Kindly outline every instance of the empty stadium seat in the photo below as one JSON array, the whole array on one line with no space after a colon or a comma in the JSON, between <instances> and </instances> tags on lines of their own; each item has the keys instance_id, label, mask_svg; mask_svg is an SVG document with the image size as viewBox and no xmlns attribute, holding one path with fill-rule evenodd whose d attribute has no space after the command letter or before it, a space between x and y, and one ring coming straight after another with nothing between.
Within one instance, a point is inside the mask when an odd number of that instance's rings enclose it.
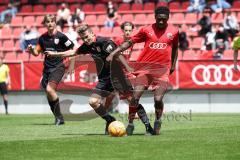
<instances>
[{"instance_id":1,"label":"empty stadium seat","mask_svg":"<svg viewBox=\"0 0 240 160\"><path fill-rule=\"evenodd\" d=\"M0 12L4 11L6 8L6 6L0 6Z\"/></svg>"},{"instance_id":2,"label":"empty stadium seat","mask_svg":"<svg viewBox=\"0 0 240 160\"><path fill-rule=\"evenodd\" d=\"M4 60L9 61L15 61L16 59L16 54L13 52L7 52L5 55Z\"/></svg>"},{"instance_id":3,"label":"empty stadium seat","mask_svg":"<svg viewBox=\"0 0 240 160\"><path fill-rule=\"evenodd\" d=\"M19 39L20 35L23 31L23 28L21 27L16 27L18 28L14 28L13 31L13 38L18 39Z\"/></svg>"},{"instance_id":4,"label":"empty stadium seat","mask_svg":"<svg viewBox=\"0 0 240 160\"><path fill-rule=\"evenodd\" d=\"M222 13L213 13L211 16L211 22L214 23L222 23L224 18Z\"/></svg>"},{"instance_id":5,"label":"empty stadium seat","mask_svg":"<svg viewBox=\"0 0 240 160\"><path fill-rule=\"evenodd\" d=\"M34 5L33 8L33 12L44 12L45 10L44 5Z\"/></svg>"},{"instance_id":6,"label":"empty stadium seat","mask_svg":"<svg viewBox=\"0 0 240 160\"><path fill-rule=\"evenodd\" d=\"M155 23L155 18L154 14L148 14L146 19L145 22L146 24L150 24Z\"/></svg>"},{"instance_id":7,"label":"empty stadium seat","mask_svg":"<svg viewBox=\"0 0 240 160\"><path fill-rule=\"evenodd\" d=\"M96 25L96 20L97 22L96 15L86 15L86 17L84 21L89 25Z\"/></svg>"},{"instance_id":8,"label":"empty stadium seat","mask_svg":"<svg viewBox=\"0 0 240 160\"><path fill-rule=\"evenodd\" d=\"M42 34L48 31L47 30L45 27L40 27L38 30L39 33Z\"/></svg>"},{"instance_id":9,"label":"empty stadium seat","mask_svg":"<svg viewBox=\"0 0 240 160\"><path fill-rule=\"evenodd\" d=\"M91 28L93 32L93 33L98 34L100 31L99 27L96 26Z\"/></svg>"},{"instance_id":10,"label":"empty stadium seat","mask_svg":"<svg viewBox=\"0 0 240 160\"><path fill-rule=\"evenodd\" d=\"M36 26L42 26L42 22L44 18L44 16L37 16L35 22Z\"/></svg>"},{"instance_id":11,"label":"empty stadium seat","mask_svg":"<svg viewBox=\"0 0 240 160\"><path fill-rule=\"evenodd\" d=\"M23 24L25 25L29 25L34 26L35 24L35 17L33 16L25 16L23 19Z\"/></svg>"},{"instance_id":12,"label":"empty stadium seat","mask_svg":"<svg viewBox=\"0 0 240 160\"><path fill-rule=\"evenodd\" d=\"M12 40L4 40L2 45L3 47L2 46L2 51L6 52L10 51L14 51L14 41Z\"/></svg>"},{"instance_id":13,"label":"empty stadium seat","mask_svg":"<svg viewBox=\"0 0 240 160\"><path fill-rule=\"evenodd\" d=\"M82 9L84 12L90 12L94 11L94 8L92 4L83 4Z\"/></svg>"},{"instance_id":14,"label":"empty stadium seat","mask_svg":"<svg viewBox=\"0 0 240 160\"><path fill-rule=\"evenodd\" d=\"M45 11L48 12L57 12L57 10L58 10L56 5L52 4L48 4L50 5L46 5Z\"/></svg>"},{"instance_id":15,"label":"empty stadium seat","mask_svg":"<svg viewBox=\"0 0 240 160\"><path fill-rule=\"evenodd\" d=\"M197 37L195 38L191 41L190 42L190 47L188 48L193 48L193 49L197 48L201 48L202 46L201 47L203 40L201 37Z\"/></svg>"},{"instance_id":16,"label":"empty stadium seat","mask_svg":"<svg viewBox=\"0 0 240 160\"><path fill-rule=\"evenodd\" d=\"M187 10L188 6L190 5L189 1L185 1L181 3L181 7L183 10Z\"/></svg>"},{"instance_id":17,"label":"empty stadium seat","mask_svg":"<svg viewBox=\"0 0 240 160\"><path fill-rule=\"evenodd\" d=\"M100 30L100 35L106 37L112 37L112 29L110 28L105 27L101 27Z\"/></svg>"},{"instance_id":18,"label":"empty stadium seat","mask_svg":"<svg viewBox=\"0 0 240 160\"><path fill-rule=\"evenodd\" d=\"M133 3L131 9L133 11L141 11L143 9L143 5L138 3Z\"/></svg>"},{"instance_id":19,"label":"empty stadium seat","mask_svg":"<svg viewBox=\"0 0 240 160\"><path fill-rule=\"evenodd\" d=\"M105 20L106 22L107 16L105 14L104 15L100 15L97 17L96 24L97 25L99 26L104 25Z\"/></svg>"},{"instance_id":20,"label":"empty stadium seat","mask_svg":"<svg viewBox=\"0 0 240 160\"><path fill-rule=\"evenodd\" d=\"M134 18L133 19L133 14L126 14L122 15L122 19L121 17L122 22L127 21L133 22Z\"/></svg>"},{"instance_id":21,"label":"empty stadium seat","mask_svg":"<svg viewBox=\"0 0 240 160\"><path fill-rule=\"evenodd\" d=\"M176 13L172 14L172 15L169 20L171 22L169 23L178 24L183 24L184 22L184 14L182 13Z\"/></svg>"},{"instance_id":22,"label":"empty stadium seat","mask_svg":"<svg viewBox=\"0 0 240 160\"><path fill-rule=\"evenodd\" d=\"M181 9L180 3L176 1L177 2L170 2L169 5L169 9L172 10L177 10Z\"/></svg>"},{"instance_id":23,"label":"empty stadium seat","mask_svg":"<svg viewBox=\"0 0 240 160\"><path fill-rule=\"evenodd\" d=\"M126 3L121 3L119 6L118 11L126 11L130 10L130 4Z\"/></svg>"},{"instance_id":24,"label":"empty stadium seat","mask_svg":"<svg viewBox=\"0 0 240 160\"><path fill-rule=\"evenodd\" d=\"M70 11L73 12L78 8L81 8L80 4L71 4L69 7Z\"/></svg>"},{"instance_id":25,"label":"empty stadium seat","mask_svg":"<svg viewBox=\"0 0 240 160\"><path fill-rule=\"evenodd\" d=\"M11 26L21 26L23 24L22 21L22 16L15 16L17 17L13 17L11 21Z\"/></svg>"},{"instance_id":26,"label":"empty stadium seat","mask_svg":"<svg viewBox=\"0 0 240 160\"><path fill-rule=\"evenodd\" d=\"M18 54L17 54L16 58L18 59L16 60L23 61L29 61L29 57L30 57L28 53L20 53Z\"/></svg>"},{"instance_id":27,"label":"empty stadium seat","mask_svg":"<svg viewBox=\"0 0 240 160\"><path fill-rule=\"evenodd\" d=\"M1 37L0 38L3 39L8 39L12 38L12 28L8 27L3 27L2 30Z\"/></svg>"},{"instance_id":28,"label":"empty stadium seat","mask_svg":"<svg viewBox=\"0 0 240 160\"><path fill-rule=\"evenodd\" d=\"M96 4L94 8L96 12L105 12L106 10L106 6L103 4Z\"/></svg>"},{"instance_id":29,"label":"empty stadium seat","mask_svg":"<svg viewBox=\"0 0 240 160\"><path fill-rule=\"evenodd\" d=\"M232 8L235 9L240 9L240 1L236 1L236 0L233 2Z\"/></svg>"},{"instance_id":30,"label":"empty stadium seat","mask_svg":"<svg viewBox=\"0 0 240 160\"><path fill-rule=\"evenodd\" d=\"M184 23L187 24L196 24L197 22L197 14L195 13L187 13L186 12L185 17Z\"/></svg>"},{"instance_id":31,"label":"empty stadium seat","mask_svg":"<svg viewBox=\"0 0 240 160\"><path fill-rule=\"evenodd\" d=\"M143 7L143 10L148 11L153 11L155 8L155 4L152 2L147 2L149 3L145 3Z\"/></svg>"},{"instance_id":32,"label":"empty stadium seat","mask_svg":"<svg viewBox=\"0 0 240 160\"><path fill-rule=\"evenodd\" d=\"M147 19L146 14L137 14L136 13L135 18L133 22L133 23L137 25L144 25L148 24L145 20Z\"/></svg>"},{"instance_id":33,"label":"empty stadium seat","mask_svg":"<svg viewBox=\"0 0 240 160\"><path fill-rule=\"evenodd\" d=\"M114 27L112 33L113 38L114 37L118 37L123 35L122 31L120 27Z\"/></svg>"},{"instance_id":34,"label":"empty stadium seat","mask_svg":"<svg viewBox=\"0 0 240 160\"><path fill-rule=\"evenodd\" d=\"M21 12L24 13L28 13L32 12L32 6L30 5L23 5L21 8Z\"/></svg>"}]
</instances>

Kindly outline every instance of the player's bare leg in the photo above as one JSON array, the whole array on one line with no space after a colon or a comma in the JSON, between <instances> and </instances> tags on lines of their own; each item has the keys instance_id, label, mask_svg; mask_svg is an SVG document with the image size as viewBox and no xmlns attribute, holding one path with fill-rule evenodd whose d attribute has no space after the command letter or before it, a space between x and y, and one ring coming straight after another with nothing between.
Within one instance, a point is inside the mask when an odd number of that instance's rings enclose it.
<instances>
[{"instance_id":1,"label":"player's bare leg","mask_svg":"<svg viewBox=\"0 0 240 160\"><path fill-rule=\"evenodd\" d=\"M108 127L110 123L116 120L113 116L109 115L108 111L107 113L107 108L102 104L102 100L103 98L99 95L94 93L94 95L93 93L89 99L89 104L95 111L99 116L103 118L106 122L105 134L108 134Z\"/></svg>"},{"instance_id":2,"label":"player's bare leg","mask_svg":"<svg viewBox=\"0 0 240 160\"><path fill-rule=\"evenodd\" d=\"M50 105L51 110L53 113L55 117L55 125L60 125L64 124L63 114L62 116L60 109L59 99L56 92L57 84L53 82L49 82L47 85L45 92L46 92L49 105Z\"/></svg>"},{"instance_id":3,"label":"player's bare leg","mask_svg":"<svg viewBox=\"0 0 240 160\"><path fill-rule=\"evenodd\" d=\"M3 96L3 100L5 108L5 114L8 115L8 99L6 94L3 94L2 98Z\"/></svg>"},{"instance_id":4,"label":"player's bare leg","mask_svg":"<svg viewBox=\"0 0 240 160\"><path fill-rule=\"evenodd\" d=\"M165 92L166 94L167 87L165 83L163 85L158 88L154 91L154 103L155 111L155 115L154 130L157 135L161 134L160 133L161 125L162 123L161 118L163 113L164 107L163 99Z\"/></svg>"}]
</instances>

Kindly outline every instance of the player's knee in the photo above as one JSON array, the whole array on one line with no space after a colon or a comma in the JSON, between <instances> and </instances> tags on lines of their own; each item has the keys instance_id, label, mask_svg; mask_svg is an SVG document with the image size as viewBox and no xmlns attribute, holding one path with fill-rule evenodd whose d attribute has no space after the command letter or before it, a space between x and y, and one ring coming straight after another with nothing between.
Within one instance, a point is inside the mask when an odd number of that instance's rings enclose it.
<instances>
[{"instance_id":1,"label":"player's knee","mask_svg":"<svg viewBox=\"0 0 240 160\"><path fill-rule=\"evenodd\" d=\"M94 97L90 97L92 98L89 98L89 105L93 108L97 108L99 105L99 99Z\"/></svg>"},{"instance_id":2,"label":"player's knee","mask_svg":"<svg viewBox=\"0 0 240 160\"><path fill-rule=\"evenodd\" d=\"M163 106L163 101L161 100L155 100L154 103L154 107L157 109L161 109Z\"/></svg>"},{"instance_id":3,"label":"player's knee","mask_svg":"<svg viewBox=\"0 0 240 160\"><path fill-rule=\"evenodd\" d=\"M55 89L53 88L49 85L47 85L46 90L47 94L50 95L54 94L55 93Z\"/></svg>"}]
</instances>

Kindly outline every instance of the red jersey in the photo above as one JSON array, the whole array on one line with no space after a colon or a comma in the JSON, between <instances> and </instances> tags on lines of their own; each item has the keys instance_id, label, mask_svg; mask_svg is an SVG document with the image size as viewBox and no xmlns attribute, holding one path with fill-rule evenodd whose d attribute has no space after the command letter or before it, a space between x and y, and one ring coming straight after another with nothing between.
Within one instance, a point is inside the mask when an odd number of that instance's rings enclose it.
<instances>
[{"instance_id":1,"label":"red jersey","mask_svg":"<svg viewBox=\"0 0 240 160\"><path fill-rule=\"evenodd\" d=\"M133 47L133 46L128 49L124 51L123 50L123 54L126 60L129 61ZM119 46L120 45L125 41L123 37L116 37L114 40L115 43Z\"/></svg>"},{"instance_id":2,"label":"red jersey","mask_svg":"<svg viewBox=\"0 0 240 160\"><path fill-rule=\"evenodd\" d=\"M177 28L173 26L168 24L168 26L164 29L158 29L155 23L154 24L144 27L138 31L138 33L134 35L131 39L133 43L138 43L145 42L144 48L136 62L147 63L153 63L162 65L168 68L172 67L171 66L171 60L172 48L173 46L177 47L178 45L178 33L179 33Z\"/></svg>"}]
</instances>

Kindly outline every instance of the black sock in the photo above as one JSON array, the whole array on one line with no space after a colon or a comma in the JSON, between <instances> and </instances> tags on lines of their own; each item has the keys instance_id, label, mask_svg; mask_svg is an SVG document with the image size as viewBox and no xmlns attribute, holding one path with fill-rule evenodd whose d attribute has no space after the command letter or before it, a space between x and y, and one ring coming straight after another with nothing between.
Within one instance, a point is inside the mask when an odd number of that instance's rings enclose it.
<instances>
[{"instance_id":1,"label":"black sock","mask_svg":"<svg viewBox=\"0 0 240 160\"><path fill-rule=\"evenodd\" d=\"M101 117L109 123L116 120L115 119L115 118L108 114L108 112L107 112L105 107L101 104L98 108L95 109L95 112Z\"/></svg>"},{"instance_id":2,"label":"black sock","mask_svg":"<svg viewBox=\"0 0 240 160\"><path fill-rule=\"evenodd\" d=\"M8 101L6 100L4 100L5 112L8 113Z\"/></svg>"},{"instance_id":3,"label":"black sock","mask_svg":"<svg viewBox=\"0 0 240 160\"><path fill-rule=\"evenodd\" d=\"M57 118L63 120L63 115L61 113L60 109L59 98L58 98L54 101L52 101L48 100L49 105L50 105L51 110L53 113L56 119Z\"/></svg>"},{"instance_id":4,"label":"black sock","mask_svg":"<svg viewBox=\"0 0 240 160\"><path fill-rule=\"evenodd\" d=\"M149 126L150 123L146 112L142 105L140 104L139 104L137 109L137 113L142 122L142 124L143 122L145 126Z\"/></svg>"}]
</instances>

